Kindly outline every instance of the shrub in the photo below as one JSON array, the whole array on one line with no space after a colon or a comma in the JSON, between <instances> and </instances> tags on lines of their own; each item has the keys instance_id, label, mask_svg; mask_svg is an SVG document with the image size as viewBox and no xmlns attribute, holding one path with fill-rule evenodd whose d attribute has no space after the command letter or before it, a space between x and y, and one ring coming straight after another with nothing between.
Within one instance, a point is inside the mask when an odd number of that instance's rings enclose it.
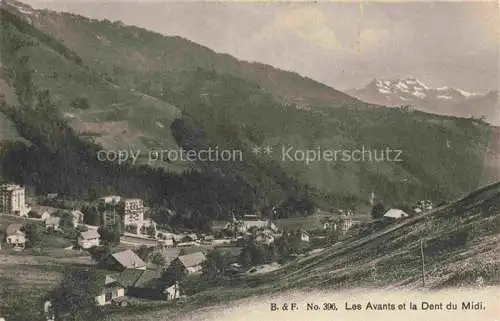
<instances>
[{"instance_id":1,"label":"shrub","mask_svg":"<svg viewBox=\"0 0 500 321\"><path fill-rule=\"evenodd\" d=\"M79 98L77 98L71 101L70 105L74 108L81 109L85 110L90 108L90 105L87 98L81 97Z\"/></svg>"},{"instance_id":2,"label":"shrub","mask_svg":"<svg viewBox=\"0 0 500 321\"><path fill-rule=\"evenodd\" d=\"M386 207L380 202L378 202L372 207L371 214L372 218L376 219L381 218L383 217L386 211Z\"/></svg>"}]
</instances>

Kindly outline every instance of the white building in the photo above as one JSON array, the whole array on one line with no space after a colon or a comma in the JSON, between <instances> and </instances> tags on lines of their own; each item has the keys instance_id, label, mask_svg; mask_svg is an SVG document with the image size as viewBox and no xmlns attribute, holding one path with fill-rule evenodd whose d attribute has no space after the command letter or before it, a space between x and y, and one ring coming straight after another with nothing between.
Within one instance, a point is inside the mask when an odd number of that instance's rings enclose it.
<instances>
[{"instance_id":1,"label":"white building","mask_svg":"<svg viewBox=\"0 0 500 321\"><path fill-rule=\"evenodd\" d=\"M80 247L84 249L88 249L95 246L99 246L100 242L100 236L97 230L90 229L90 230L83 232L81 232L78 238L78 243Z\"/></svg>"},{"instance_id":2,"label":"white building","mask_svg":"<svg viewBox=\"0 0 500 321\"><path fill-rule=\"evenodd\" d=\"M123 216L124 224L125 226L132 225L138 226L139 228L143 226L144 221L144 217L145 209L142 199L122 199L118 205L119 209L119 213Z\"/></svg>"},{"instance_id":3,"label":"white building","mask_svg":"<svg viewBox=\"0 0 500 321\"><path fill-rule=\"evenodd\" d=\"M231 222L227 222L223 229L236 231L240 233L244 233L254 228L257 229L269 229L277 233L279 229L275 223L269 220L264 220L260 219L257 215L244 215L242 220L238 220L233 215L233 219Z\"/></svg>"},{"instance_id":4,"label":"white building","mask_svg":"<svg viewBox=\"0 0 500 321\"><path fill-rule=\"evenodd\" d=\"M12 248L20 249L24 249L26 241L26 236L24 232L22 230L22 226L23 225L14 223L15 224L11 224L7 227L5 232L6 238L5 240L7 245L14 247Z\"/></svg>"},{"instance_id":5,"label":"white building","mask_svg":"<svg viewBox=\"0 0 500 321\"><path fill-rule=\"evenodd\" d=\"M384 214L384 218L397 219L401 218L405 218L409 216L408 214L400 209L390 209Z\"/></svg>"},{"instance_id":6,"label":"white building","mask_svg":"<svg viewBox=\"0 0 500 321\"><path fill-rule=\"evenodd\" d=\"M25 188L18 185L12 184L5 184L0 186L0 213L11 214L22 216L26 216L31 209L26 205L25 196Z\"/></svg>"},{"instance_id":7,"label":"white building","mask_svg":"<svg viewBox=\"0 0 500 321\"><path fill-rule=\"evenodd\" d=\"M174 282L174 283L167 287L163 292L167 301L169 300L173 300L177 299L181 297L181 294L179 282Z\"/></svg>"},{"instance_id":8,"label":"white building","mask_svg":"<svg viewBox=\"0 0 500 321\"><path fill-rule=\"evenodd\" d=\"M84 223L84 213L78 210L72 210L70 214L72 219L73 227L75 228L79 225Z\"/></svg>"},{"instance_id":9,"label":"white building","mask_svg":"<svg viewBox=\"0 0 500 321\"><path fill-rule=\"evenodd\" d=\"M121 201L121 197L117 195L109 195L111 196L107 196L100 198L100 203L104 205L116 205Z\"/></svg>"}]
</instances>

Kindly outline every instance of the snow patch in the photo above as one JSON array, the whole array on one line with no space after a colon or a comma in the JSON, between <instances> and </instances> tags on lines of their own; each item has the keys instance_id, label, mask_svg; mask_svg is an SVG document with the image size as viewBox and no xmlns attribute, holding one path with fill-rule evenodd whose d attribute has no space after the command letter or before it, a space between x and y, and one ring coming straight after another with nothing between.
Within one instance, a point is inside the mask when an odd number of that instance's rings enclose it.
<instances>
[{"instance_id":1,"label":"snow patch","mask_svg":"<svg viewBox=\"0 0 500 321\"><path fill-rule=\"evenodd\" d=\"M429 89L429 87L418 80L416 80L417 84L424 89L427 89L425 90Z\"/></svg>"},{"instance_id":2,"label":"snow patch","mask_svg":"<svg viewBox=\"0 0 500 321\"><path fill-rule=\"evenodd\" d=\"M438 99L440 99L451 100L452 98L451 96L443 95L439 95L435 97Z\"/></svg>"},{"instance_id":3,"label":"snow patch","mask_svg":"<svg viewBox=\"0 0 500 321\"><path fill-rule=\"evenodd\" d=\"M378 91L381 93L388 94L392 93L391 92L391 91L387 89L381 88L380 87Z\"/></svg>"},{"instance_id":4,"label":"snow patch","mask_svg":"<svg viewBox=\"0 0 500 321\"><path fill-rule=\"evenodd\" d=\"M459 93L465 97L469 97L477 95L475 93L471 93L460 89L456 89Z\"/></svg>"},{"instance_id":5,"label":"snow patch","mask_svg":"<svg viewBox=\"0 0 500 321\"><path fill-rule=\"evenodd\" d=\"M408 89L407 83L406 85L404 82L399 81L396 85L396 89L397 88L403 91Z\"/></svg>"},{"instance_id":6,"label":"snow patch","mask_svg":"<svg viewBox=\"0 0 500 321\"><path fill-rule=\"evenodd\" d=\"M156 125L161 128L164 128L164 125L160 122L156 122Z\"/></svg>"},{"instance_id":7,"label":"snow patch","mask_svg":"<svg viewBox=\"0 0 500 321\"><path fill-rule=\"evenodd\" d=\"M411 94L419 98L425 98L426 96L426 94L422 92L416 91L415 91Z\"/></svg>"}]
</instances>

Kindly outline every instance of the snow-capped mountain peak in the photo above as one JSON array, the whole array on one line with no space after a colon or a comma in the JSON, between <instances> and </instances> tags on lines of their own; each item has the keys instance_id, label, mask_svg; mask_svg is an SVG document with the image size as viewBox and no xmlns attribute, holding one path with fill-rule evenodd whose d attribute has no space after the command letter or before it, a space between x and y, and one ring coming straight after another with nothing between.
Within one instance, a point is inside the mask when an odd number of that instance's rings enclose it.
<instances>
[{"instance_id":1,"label":"snow-capped mountain peak","mask_svg":"<svg viewBox=\"0 0 500 321\"><path fill-rule=\"evenodd\" d=\"M402 79L375 79L364 88L351 91L356 96L363 95L367 93L371 95L377 95L381 96L380 98L387 102L392 102L396 103L417 100L435 99L444 100L452 100L458 102L479 94L469 92L459 89L447 87L432 88L421 81L413 77L407 77Z\"/></svg>"},{"instance_id":2,"label":"snow-capped mountain peak","mask_svg":"<svg viewBox=\"0 0 500 321\"><path fill-rule=\"evenodd\" d=\"M495 117L491 115L498 115L498 94L486 94L469 92L461 89L445 86L434 88L413 77L408 77L399 79L375 79L363 88L350 90L348 93L357 98L363 101L375 104L396 107L404 105L411 105L420 110L433 113L466 117L472 116L480 118L484 116L488 119Z\"/></svg>"}]
</instances>

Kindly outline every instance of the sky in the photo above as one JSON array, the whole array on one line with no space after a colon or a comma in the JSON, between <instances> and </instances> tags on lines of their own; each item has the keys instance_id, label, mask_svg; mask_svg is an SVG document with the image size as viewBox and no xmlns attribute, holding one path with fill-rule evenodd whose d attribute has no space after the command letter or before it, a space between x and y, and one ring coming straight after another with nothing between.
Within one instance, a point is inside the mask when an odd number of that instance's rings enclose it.
<instances>
[{"instance_id":1,"label":"sky","mask_svg":"<svg viewBox=\"0 0 500 321\"><path fill-rule=\"evenodd\" d=\"M135 25L167 35L177 35L206 46L218 52L230 54L240 59L265 63L282 69L294 71L341 90L362 87L375 78L388 78L415 77L432 87L449 86L475 92L483 92L499 88L500 11L498 2L421 2L341 2L254 2L250 1L228 2L212 2L144 0L135 0L106 2L101 0L55 0L48 2L41 0L24 0L33 7L72 12L97 19L120 20L126 24Z\"/></svg>"}]
</instances>

